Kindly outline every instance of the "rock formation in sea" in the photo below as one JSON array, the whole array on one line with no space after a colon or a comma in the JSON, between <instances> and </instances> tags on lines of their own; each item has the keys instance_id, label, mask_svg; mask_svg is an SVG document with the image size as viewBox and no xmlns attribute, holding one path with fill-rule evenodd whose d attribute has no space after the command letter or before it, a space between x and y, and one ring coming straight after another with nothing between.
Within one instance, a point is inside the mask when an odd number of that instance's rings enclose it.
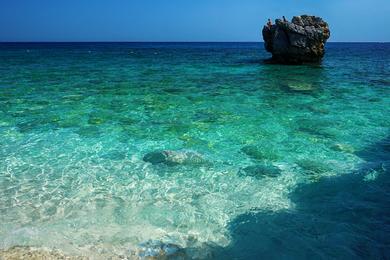
<instances>
[{"instance_id":1,"label":"rock formation in sea","mask_svg":"<svg viewBox=\"0 0 390 260\"><path fill-rule=\"evenodd\" d=\"M264 26L262 32L266 50L272 54L272 58L269 60L273 63L291 64L314 63L319 63L325 54L325 44L330 36L330 32L328 24L320 17L305 15L293 17L292 22L282 19L276 19L275 24Z\"/></svg>"}]
</instances>

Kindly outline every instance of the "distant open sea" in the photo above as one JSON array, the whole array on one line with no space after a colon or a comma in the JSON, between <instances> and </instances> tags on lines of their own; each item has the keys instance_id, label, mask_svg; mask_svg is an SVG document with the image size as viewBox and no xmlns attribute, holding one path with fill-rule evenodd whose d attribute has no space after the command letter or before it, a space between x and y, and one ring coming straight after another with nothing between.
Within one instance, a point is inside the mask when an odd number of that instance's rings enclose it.
<instances>
[{"instance_id":1,"label":"distant open sea","mask_svg":"<svg viewBox=\"0 0 390 260\"><path fill-rule=\"evenodd\" d=\"M263 60L270 57L261 43L0 43L0 250L19 245L58 250L67 255L87 256L94 259L125 256L145 258L162 254L179 259L390 259L390 43L328 43L326 55L321 65L309 66L266 65ZM152 164L143 160L148 152L168 150L201 154L205 163Z\"/></svg>"}]
</instances>

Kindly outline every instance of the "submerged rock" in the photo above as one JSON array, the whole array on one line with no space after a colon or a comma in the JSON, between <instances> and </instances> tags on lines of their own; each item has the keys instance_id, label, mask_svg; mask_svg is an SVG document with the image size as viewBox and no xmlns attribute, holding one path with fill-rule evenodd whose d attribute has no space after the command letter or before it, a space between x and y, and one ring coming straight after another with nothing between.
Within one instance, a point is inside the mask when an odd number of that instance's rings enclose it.
<instances>
[{"instance_id":1,"label":"submerged rock","mask_svg":"<svg viewBox=\"0 0 390 260\"><path fill-rule=\"evenodd\" d=\"M325 44L330 36L329 26L322 18L314 16L303 15L293 17L292 22L277 19L274 25L270 26L264 26L262 32L266 50L272 54L272 58L271 61L275 63L290 64L313 63L320 62L325 53Z\"/></svg>"},{"instance_id":2,"label":"submerged rock","mask_svg":"<svg viewBox=\"0 0 390 260\"><path fill-rule=\"evenodd\" d=\"M177 165L193 165L205 163L205 160L202 155L198 153L193 151L189 151L185 150L183 151L161 150L162 151L157 151L151 152L146 154L143 158L144 161L147 162L154 164L165 164L170 166Z\"/></svg>"},{"instance_id":3,"label":"submerged rock","mask_svg":"<svg viewBox=\"0 0 390 260\"><path fill-rule=\"evenodd\" d=\"M309 119L303 118L305 119L298 119L294 122L297 126L297 130L306 134L317 136L325 138L333 138L338 134L333 121L326 119L312 119L314 118Z\"/></svg>"},{"instance_id":4,"label":"submerged rock","mask_svg":"<svg viewBox=\"0 0 390 260\"><path fill-rule=\"evenodd\" d=\"M335 144L334 144L331 148L336 151L344 152L349 153L355 153L355 150L353 146L347 144L337 143Z\"/></svg>"},{"instance_id":5,"label":"submerged rock","mask_svg":"<svg viewBox=\"0 0 390 260\"><path fill-rule=\"evenodd\" d=\"M239 171L239 175L242 176L248 176L257 178L268 177L276 177L280 175L281 174L281 170L279 168L272 165L264 164L260 164L256 165L250 166L244 168Z\"/></svg>"},{"instance_id":6,"label":"submerged rock","mask_svg":"<svg viewBox=\"0 0 390 260\"><path fill-rule=\"evenodd\" d=\"M297 161L297 164L304 170L308 173L311 174L320 174L324 173L332 171L331 170L331 168L327 165L326 164L319 161L312 160L308 159L304 159Z\"/></svg>"},{"instance_id":7,"label":"submerged rock","mask_svg":"<svg viewBox=\"0 0 390 260\"><path fill-rule=\"evenodd\" d=\"M257 146L252 145L248 145L241 148L241 151L245 154L249 156L251 158L257 160L276 160L278 157L272 150L268 148L261 148Z\"/></svg>"},{"instance_id":8,"label":"submerged rock","mask_svg":"<svg viewBox=\"0 0 390 260\"><path fill-rule=\"evenodd\" d=\"M98 125L104 123L105 121L104 119L99 117L94 116L90 116L92 117L89 117L88 122L88 124L93 125Z\"/></svg>"},{"instance_id":9,"label":"submerged rock","mask_svg":"<svg viewBox=\"0 0 390 260\"><path fill-rule=\"evenodd\" d=\"M291 83L287 84L287 87L291 90L297 92L305 92L313 90L313 85L309 83L305 83L301 82L303 83Z\"/></svg>"},{"instance_id":10,"label":"submerged rock","mask_svg":"<svg viewBox=\"0 0 390 260\"><path fill-rule=\"evenodd\" d=\"M164 243L160 241L151 240L146 242L139 245L138 256L142 259L186 259L185 257L185 253L183 249L177 245L169 243Z\"/></svg>"}]
</instances>

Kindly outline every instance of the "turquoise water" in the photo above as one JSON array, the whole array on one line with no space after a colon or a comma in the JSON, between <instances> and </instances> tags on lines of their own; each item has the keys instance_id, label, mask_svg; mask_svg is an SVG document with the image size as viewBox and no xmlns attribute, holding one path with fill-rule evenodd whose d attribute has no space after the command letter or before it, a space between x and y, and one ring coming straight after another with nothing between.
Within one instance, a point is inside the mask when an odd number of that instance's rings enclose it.
<instances>
[{"instance_id":1,"label":"turquoise water","mask_svg":"<svg viewBox=\"0 0 390 260\"><path fill-rule=\"evenodd\" d=\"M330 44L322 66L283 66L262 64L262 60L269 56L260 43L164 44L153 43L85 44L0 44L0 248L22 245L61 249L64 253L102 257L109 255L126 255L137 251L141 244L150 241L175 244L185 249L188 256L203 258L300 257L389 257L390 207L389 155L390 99L390 44ZM161 150L200 153L204 162L173 165L148 163L143 159L147 153Z\"/></svg>"}]
</instances>

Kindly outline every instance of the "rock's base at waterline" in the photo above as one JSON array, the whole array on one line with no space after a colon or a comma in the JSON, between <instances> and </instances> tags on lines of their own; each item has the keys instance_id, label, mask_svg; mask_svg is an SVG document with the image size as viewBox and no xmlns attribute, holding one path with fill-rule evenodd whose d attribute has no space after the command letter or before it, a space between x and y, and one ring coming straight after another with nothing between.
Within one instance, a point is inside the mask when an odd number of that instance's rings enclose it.
<instances>
[{"instance_id":1,"label":"rock's base at waterline","mask_svg":"<svg viewBox=\"0 0 390 260\"><path fill-rule=\"evenodd\" d=\"M272 54L272 58L266 61L267 63L286 64L317 63L321 61L325 53L325 44L330 36L329 26L322 18L314 16L302 15L302 16L294 16L291 22L285 20L277 19L274 25L270 26L264 26L262 33L266 50Z\"/></svg>"}]
</instances>

